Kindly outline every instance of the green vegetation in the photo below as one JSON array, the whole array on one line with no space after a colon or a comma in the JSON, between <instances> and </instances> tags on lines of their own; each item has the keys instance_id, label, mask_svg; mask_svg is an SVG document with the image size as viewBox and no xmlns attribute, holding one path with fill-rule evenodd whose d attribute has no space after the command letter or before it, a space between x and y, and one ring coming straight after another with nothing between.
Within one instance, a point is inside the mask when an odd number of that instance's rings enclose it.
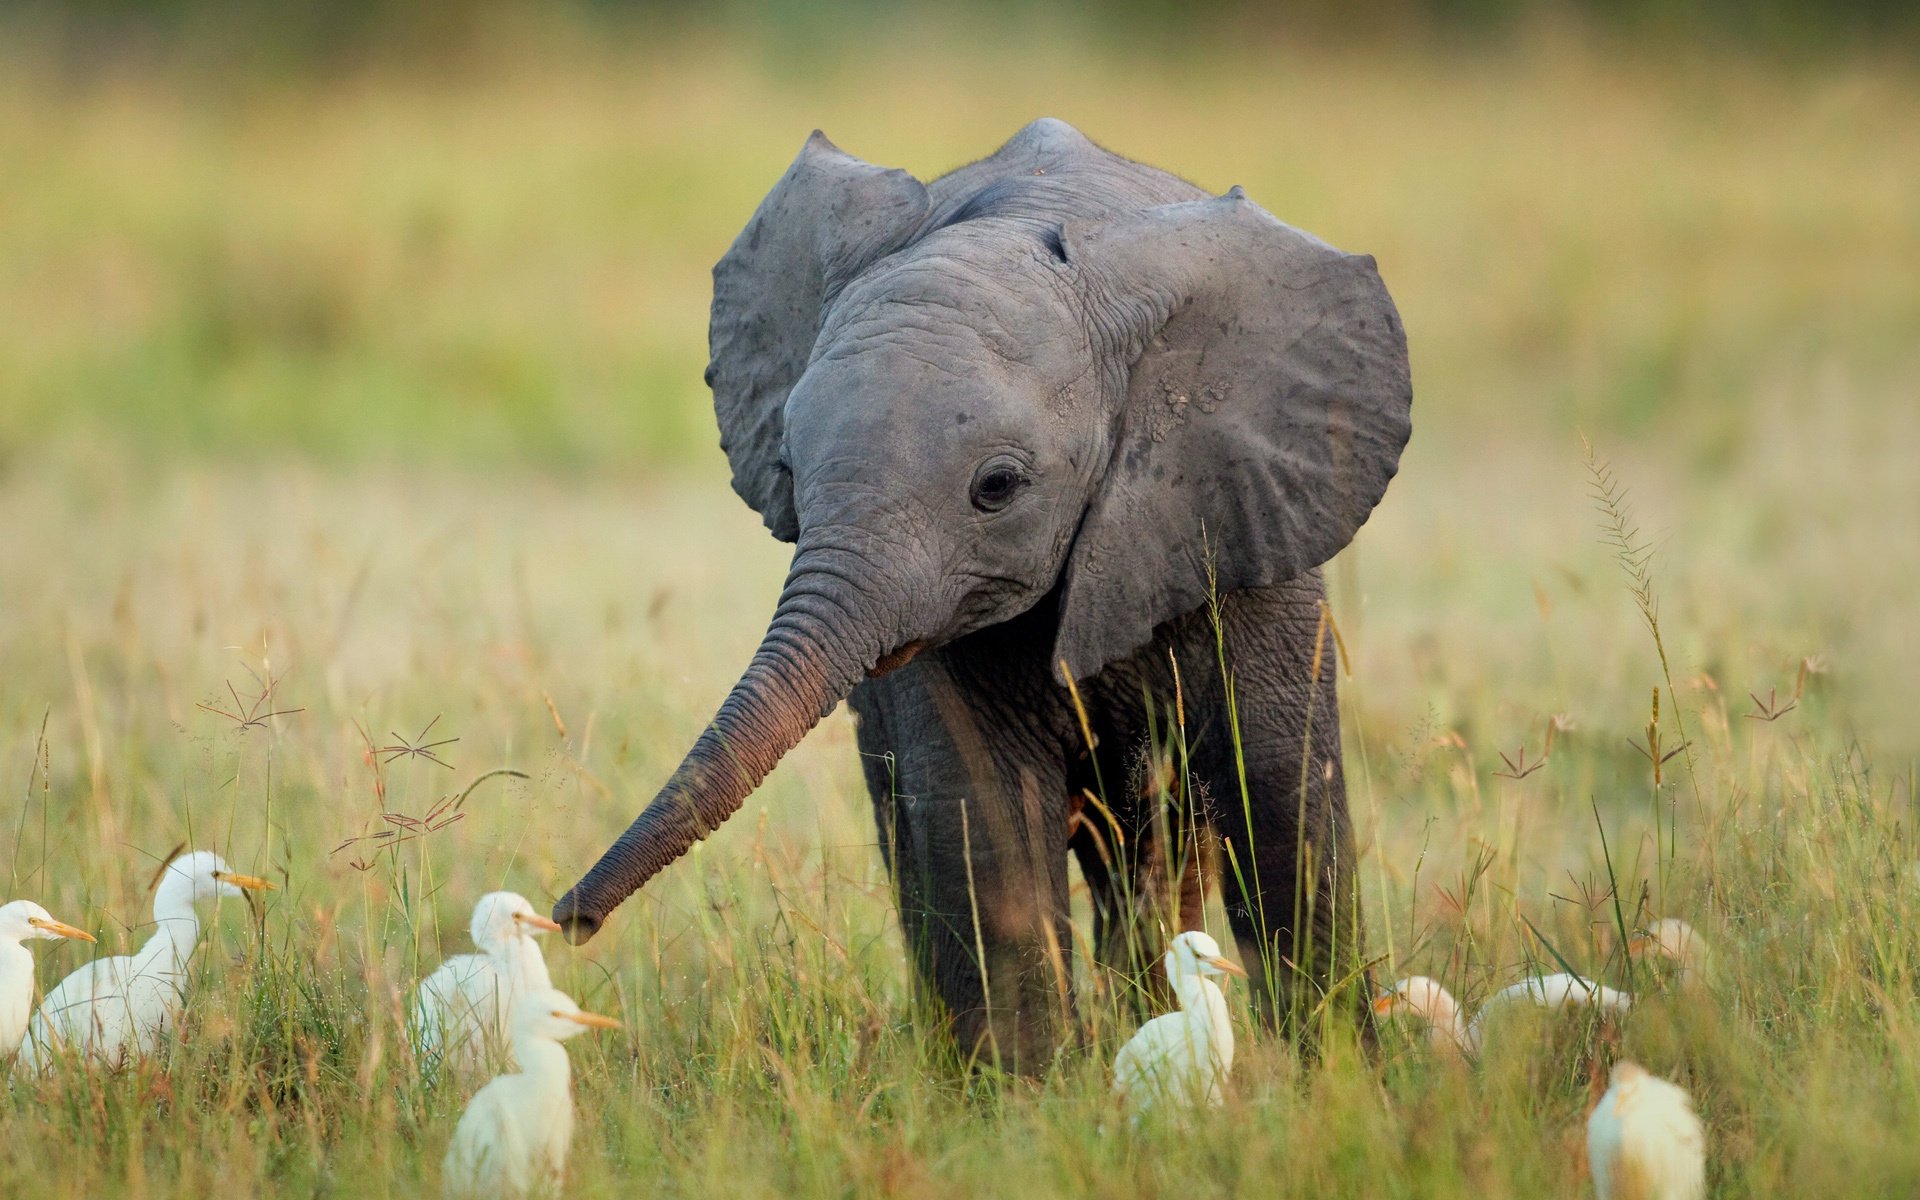
<instances>
[{"instance_id":1,"label":"green vegetation","mask_svg":"<svg viewBox=\"0 0 1920 1200\"><path fill-rule=\"evenodd\" d=\"M433 72L382 64L273 80L135 59L70 76L18 55L0 69L0 513L0 780L8 888L120 946L140 939L155 858L185 839L283 882L258 925L230 902L201 952L189 1034L169 1060L124 1077L76 1075L0 1095L0 1196L427 1195L464 1094L420 1084L398 1030L408 987L463 938L472 898L507 885L542 903L565 888L672 768L759 637L784 557L727 489L701 387L708 267L814 124L862 156L930 174L975 155L1043 111L1215 188L1239 183L1280 216L1380 259L1414 342L1416 442L1381 512L1329 572L1347 650L1342 713L1379 970L1439 975L1470 1001L1557 957L1643 995L1618 1048L1693 1090L1710 1130L1715 1196L1891 1196L1920 1180L1920 884L1915 883L1912 593L1920 583L1920 282L1920 79L1901 67L1625 52L1543 32L1492 50L1225 44L1162 62L1122 45L1065 68L1059 44L1017 49L900 34L812 70L690 33L662 42L500 44ZM1377 1066L1338 1036L1308 1065L1243 1020L1233 1104L1189 1133L1106 1134L1105 1066L1127 1026L1093 1011L1095 1047L1038 1084L960 1077L912 1028L909 978L845 719L833 718L796 751L733 823L628 905L589 948L549 947L557 983L628 1030L572 1043L581 1116L573 1170L581 1194L1581 1196L1587 1062L1604 1031L1516 1025L1468 1070L1390 1029ZM1685 915L1713 941L1714 965L1699 993L1621 954L1609 880L1627 917ZM531 776L483 782L449 825L383 852L367 837L504 765ZM1596 511L1578 433L1630 491L1619 514ZM450 766L377 752L433 720ZM282 715L254 728L221 713L257 692L268 674ZM37 944L43 986L91 948ZM1657 686L1662 773L1639 754Z\"/></svg>"}]
</instances>

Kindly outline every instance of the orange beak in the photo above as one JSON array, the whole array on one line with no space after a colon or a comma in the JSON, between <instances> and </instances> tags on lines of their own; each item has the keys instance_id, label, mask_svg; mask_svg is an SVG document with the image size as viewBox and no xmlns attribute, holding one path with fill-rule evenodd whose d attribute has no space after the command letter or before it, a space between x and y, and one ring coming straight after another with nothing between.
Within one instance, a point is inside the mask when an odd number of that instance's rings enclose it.
<instances>
[{"instance_id":1,"label":"orange beak","mask_svg":"<svg viewBox=\"0 0 1920 1200\"><path fill-rule=\"evenodd\" d=\"M1372 1010L1375 1015L1382 1016L1390 1015L1399 998L1397 994L1389 992L1376 997L1372 1002Z\"/></svg>"},{"instance_id":2,"label":"orange beak","mask_svg":"<svg viewBox=\"0 0 1920 1200\"><path fill-rule=\"evenodd\" d=\"M1243 979L1247 978L1247 972L1237 964L1217 955L1201 960L1226 973Z\"/></svg>"},{"instance_id":3,"label":"orange beak","mask_svg":"<svg viewBox=\"0 0 1920 1200\"><path fill-rule=\"evenodd\" d=\"M62 937L90 942L96 942L95 937L88 932L55 920L30 917L27 922L32 927L44 930Z\"/></svg>"},{"instance_id":4,"label":"orange beak","mask_svg":"<svg viewBox=\"0 0 1920 1200\"><path fill-rule=\"evenodd\" d=\"M556 1010L551 1015L591 1028L612 1029L621 1028L621 1023L617 1018L586 1012L567 1012Z\"/></svg>"},{"instance_id":5,"label":"orange beak","mask_svg":"<svg viewBox=\"0 0 1920 1200\"><path fill-rule=\"evenodd\" d=\"M227 872L214 872L215 880L246 890L255 891L277 890L277 885L260 877Z\"/></svg>"},{"instance_id":6,"label":"orange beak","mask_svg":"<svg viewBox=\"0 0 1920 1200\"><path fill-rule=\"evenodd\" d=\"M559 923L549 918L535 914L517 913L513 915L515 921L539 929L556 932L561 930Z\"/></svg>"}]
</instances>

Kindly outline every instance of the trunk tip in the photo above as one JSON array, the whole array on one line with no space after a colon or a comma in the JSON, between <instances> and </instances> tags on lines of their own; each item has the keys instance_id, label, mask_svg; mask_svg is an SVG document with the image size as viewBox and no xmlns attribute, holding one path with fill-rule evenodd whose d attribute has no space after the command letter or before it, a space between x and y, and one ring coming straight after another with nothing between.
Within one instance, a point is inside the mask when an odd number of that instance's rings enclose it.
<instances>
[{"instance_id":1,"label":"trunk tip","mask_svg":"<svg viewBox=\"0 0 1920 1200\"><path fill-rule=\"evenodd\" d=\"M563 935L570 944L583 945L598 933L604 921L604 915L591 913L577 906L573 893L569 892L555 906L552 912L552 919L560 925Z\"/></svg>"}]
</instances>

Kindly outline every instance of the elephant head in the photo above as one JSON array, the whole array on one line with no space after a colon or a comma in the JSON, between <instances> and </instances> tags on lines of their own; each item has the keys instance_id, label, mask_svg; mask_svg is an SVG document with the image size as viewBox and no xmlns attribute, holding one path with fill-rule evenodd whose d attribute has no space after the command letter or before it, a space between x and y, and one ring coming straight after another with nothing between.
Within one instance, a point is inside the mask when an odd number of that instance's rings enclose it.
<instances>
[{"instance_id":1,"label":"elephant head","mask_svg":"<svg viewBox=\"0 0 1920 1200\"><path fill-rule=\"evenodd\" d=\"M554 911L576 942L593 935L610 909L732 814L778 760L864 677L1044 603L1058 605L1055 674L1084 678L1149 641L1155 625L1205 605L1210 593L1280 583L1320 564L1347 543L1383 494L1410 430L1411 393L1403 328L1371 258L1347 255L1276 220L1235 189L1220 197L1105 151L1059 121L1036 121L992 156L928 184L847 156L816 131L715 269L709 380L735 489L796 552L765 638L719 712L651 803Z\"/></svg>"}]
</instances>

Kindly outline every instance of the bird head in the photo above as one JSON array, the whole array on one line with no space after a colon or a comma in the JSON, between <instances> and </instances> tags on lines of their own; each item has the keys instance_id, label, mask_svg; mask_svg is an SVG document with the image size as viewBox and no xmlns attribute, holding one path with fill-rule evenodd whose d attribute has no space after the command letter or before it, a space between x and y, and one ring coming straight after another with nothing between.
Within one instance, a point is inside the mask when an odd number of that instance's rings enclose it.
<instances>
[{"instance_id":1,"label":"bird head","mask_svg":"<svg viewBox=\"0 0 1920 1200\"><path fill-rule=\"evenodd\" d=\"M1636 955L1652 953L1675 963L1684 971L1703 967L1706 954L1706 943L1686 920L1670 917L1656 921L1636 933L1629 941L1629 953Z\"/></svg>"},{"instance_id":2,"label":"bird head","mask_svg":"<svg viewBox=\"0 0 1920 1200\"><path fill-rule=\"evenodd\" d=\"M274 889L275 885L262 878L235 872L220 855L209 851L195 851L174 857L161 871L155 895L156 911L183 903L189 905L212 898Z\"/></svg>"},{"instance_id":3,"label":"bird head","mask_svg":"<svg viewBox=\"0 0 1920 1200\"><path fill-rule=\"evenodd\" d=\"M486 894L476 904L470 921L469 932L475 946L489 953L505 948L518 938L535 936L561 928L556 922L536 912L529 902L517 893L503 891Z\"/></svg>"},{"instance_id":4,"label":"bird head","mask_svg":"<svg viewBox=\"0 0 1920 1200\"><path fill-rule=\"evenodd\" d=\"M1173 939L1165 956L1165 966L1169 979L1177 984L1184 979L1211 976L1233 975L1245 978L1247 973L1236 964L1224 958L1216 941L1207 933L1200 931L1188 931L1180 934Z\"/></svg>"},{"instance_id":5,"label":"bird head","mask_svg":"<svg viewBox=\"0 0 1920 1200\"><path fill-rule=\"evenodd\" d=\"M1372 1003L1373 1012L1378 1016L1387 1017L1411 1014L1433 1025L1450 1025L1458 1016L1458 1005L1448 990L1436 980L1426 976L1413 976L1399 981L1376 997Z\"/></svg>"},{"instance_id":6,"label":"bird head","mask_svg":"<svg viewBox=\"0 0 1920 1200\"><path fill-rule=\"evenodd\" d=\"M515 1003L513 1014L513 1027L516 1038L528 1038L557 1042L564 1041L590 1029L611 1029L620 1027L620 1022L614 1018L582 1011L570 997L556 989L540 989L523 994Z\"/></svg>"},{"instance_id":7,"label":"bird head","mask_svg":"<svg viewBox=\"0 0 1920 1200\"><path fill-rule=\"evenodd\" d=\"M85 931L56 920L40 905L31 901L19 900L0 906L0 940L16 942L33 938L69 938L93 942L95 938Z\"/></svg>"}]
</instances>

